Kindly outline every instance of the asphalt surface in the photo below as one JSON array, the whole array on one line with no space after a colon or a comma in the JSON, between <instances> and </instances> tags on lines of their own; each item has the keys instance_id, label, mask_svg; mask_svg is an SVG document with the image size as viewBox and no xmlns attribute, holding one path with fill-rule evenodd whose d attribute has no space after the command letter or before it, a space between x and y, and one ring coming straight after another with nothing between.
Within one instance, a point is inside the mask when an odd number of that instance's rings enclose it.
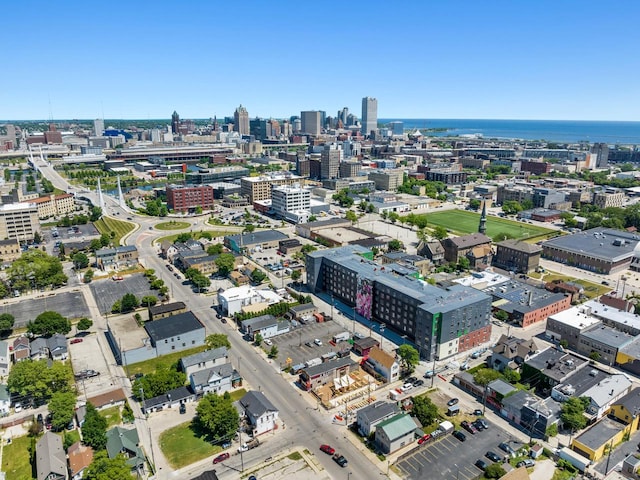
<instances>
[{"instance_id":1,"label":"asphalt surface","mask_svg":"<svg viewBox=\"0 0 640 480\"><path fill-rule=\"evenodd\" d=\"M70 319L82 318L90 316L90 312L84 297L80 291L58 293L46 292L28 301L20 301L20 297L10 300L4 301L1 306L0 313L11 313L15 318L15 328L25 327L29 321L33 320L40 314L46 311L55 311Z\"/></svg>"},{"instance_id":2,"label":"asphalt surface","mask_svg":"<svg viewBox=\"0 0 640 480\"><path fill-rule=\"evenodd\" d=\"M110 313L112 305L123 297L127 293L132 293L140 300L143 296L152 295L158 297L158 292L150 289L148 279L142 274L136 274L132 275L126 275L122 281L115 281L111 279L105 279L95 280L91 282L90 287L99 309L102 314Z\"/></svg>"},{"instance_id":3,"label":"asphalt surface","mask_svg":"<svg viewBox=\"0 0 640 480\"><path fill-rule=\"evenodd\" d=\"M333 347L329 342L335 334L345 331L341 326L329 321L322 323L311 323L304 325L300 325L288 333L279 335L269 340L278 347L279 357L282 363L288 358L292 358L292 365L302 363L313 358L321 357L322 355L333 351L338 352L348 344L340 343ZM313 341L319 338L322 342L322 346L317 346ZM305 344L310 341L311 347Z\"/></svg>"}]
</instances>

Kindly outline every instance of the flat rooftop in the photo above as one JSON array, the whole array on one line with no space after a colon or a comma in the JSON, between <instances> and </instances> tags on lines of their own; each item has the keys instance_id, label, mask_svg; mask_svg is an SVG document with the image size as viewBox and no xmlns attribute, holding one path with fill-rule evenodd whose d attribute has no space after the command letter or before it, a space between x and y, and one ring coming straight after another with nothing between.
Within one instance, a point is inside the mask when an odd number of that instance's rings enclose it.
<instances>
[{"instance_id":1,"label":"flat rooftop","mask_svg":"<svg viewBox=\"0 0 640 480\"><path fill-rule=\"evenodd\" d=\"M515 311L525 313L536 310L563 300L566 296L561 293L557 293L549 292L548 290L510 279L506 282L488 287L482 290L486 293L491 295L496 300L507 300L500 304L500 308L508 312Z\"/></svg>"},{"instance_id":2,"label":"flat rooftop","mask_svg":"<svg viewBox=\"0 0 640 480\"><path fill-rule=\"evenodd\" d=\"M588 310L583 305L572 307L564 311L549 316L549 318L562 323L572 328L583 330L600 323L600 320L590 315Z\"/></svg>"},{"instance_id":3,"label":"flat rooftop","mask_svg":"<svg viewBox=\"0 0 640 480\"><path fill-rule=\"evenodd\" d=\"M592 316L605 320L611 323L615 323L640 330L640 316L634 313L621 310L603 304L595 300L591 300L582 304L590 310Z\"/></svg>"},{"instance_id":4,"label":"flat rooftop","mask_svg":"<svg viewBox=\"0 0 640 480\"><path fill-rule=\"evenodd\" d=\"M151 342L145 328L139 326L130 314L125 315L119 315L108 318L108 325L121 351L126 351L144 346L144 340Z\"/></svg>"},{"instance_id":5,"label":"flat rooftop","mask_svg":"<svg viewBox=\"0 0 640 480\"><path fill-rule=\"evenodd\" d=\"M335 227L322 230L322 236L326 237L336 242L343 243L349 243L357 240L361 240L365 239L370 238L370 236L344 227Z\"/></svg>"},{"instance_id":6,"label":"flat rooftop","mask_svg":"<svg viewBox=\"0 0 640 480\"><path fill-rule=\"evenodd\" d=\"M560 249L567 252L588 256L597 259L609 262L616 262L621 261L632 256L636 247L640 241L640 236L637 234L619 230L598 227L571 235L558 237L547 241L543 243L543 249L551 247Z\"/></svg>"},{"instance_id":7,"label":"flat rooftop","mask_svg":"<svg viewBox=\"0 0 640 480\"><path fill-rule=\"evenodd\" d=\"M604 418L598 422L579 436L575 438L575 441L579 442L592 450L596 450L604 444L608 442L624 428L624 425L608 418Z\"/></svg>"},{"instance_id":8,"label":"flat rooftop","mask_svg":"<svg viewBox=\"0 0 640 480\"><path fill-rule=\"evenodd\" d=\"M605 325L597 326L586 331L582 332L581 336L606 345L616 349L618 349L632 341L635 337L632 336L621 331Z\"/></svg>"},{"instance_id":9,"label":"flat rooftop","mask_svg":"<svg viewBox=\"0 0 640 480\"><path fill-rule=\"evenodd\" d=\"M551 347L550 347L531 357L525 361L526 364L540 371L545 375L555 380L564 382L572 372L584 367L589 361L572 353Z\"/></svg>"}]
</instances>

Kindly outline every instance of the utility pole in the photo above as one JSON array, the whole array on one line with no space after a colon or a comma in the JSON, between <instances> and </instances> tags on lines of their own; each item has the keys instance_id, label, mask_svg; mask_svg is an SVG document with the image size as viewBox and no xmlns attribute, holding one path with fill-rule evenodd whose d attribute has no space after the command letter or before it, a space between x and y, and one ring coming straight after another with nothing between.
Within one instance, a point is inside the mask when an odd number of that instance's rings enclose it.
<instances>
[{"instance_id":1,"label":"utility pole","mask_svg":"<svg viewBox=\"0 0 640 480\"><path fill-rule=\"evenodd\" d=\"M433 388L436 374L436 356L434 353L433 358L433 363L431 381L431 388Z\"/></svg>"}]
</instances>

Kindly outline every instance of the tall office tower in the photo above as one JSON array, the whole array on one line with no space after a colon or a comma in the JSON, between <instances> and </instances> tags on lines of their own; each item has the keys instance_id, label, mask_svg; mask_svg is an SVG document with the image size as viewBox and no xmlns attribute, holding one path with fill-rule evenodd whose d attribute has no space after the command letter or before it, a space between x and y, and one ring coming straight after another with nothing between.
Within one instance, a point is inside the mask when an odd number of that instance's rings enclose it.
<instances>
[{"instance_id":1,"label":"tall office tower","mask_svg":"<svg viewBox=\"0 0 640 480\"><path fill-rule=\"evenodd\" d=\"M390 127L392 132L392 135L397 136L402 136L404 133L404 123L401 121L394 121L389 124Z\"/></svg>"},{"instance_id":2,"label":"tall office tower","mask_svg":"<svg viewBox=\"0 0 640 480\"><path fill-rule=\"evenodd\" d=\"M343 109L339 111L338 112L338 118L342 121L343 125L347 126L348 125L348 121L349 111L348 107L343 107Z\"/></svg>"},{"instance_id":3,"label":"tall office tower","mask_svg":"<svg viewBox=\"0 0 640 480\"><path fill-rule=\"evenodd\" d=\"M235 110L234 117L234 131L236 131L241 135L250 135L249 116L247 109L241 105Z\"/></svg>"},{"instance_id":4,"label":"tall office tower","mask_svg":"<svg viewBox=\"0 0 640 480\"><path fill-rule=\"evenodd\" d=\"M291 136L293 132L292 123L286 120L285 119L281 125L281 134L285 136L286 137Z\"/></svg>"},{"instance_id":5,"label":"tall office tower","mask_svg":"<svg viewBox=\"0 0 640 480\"><path fill-rule=\"evenodd\" d=\"M174 134L179 134L180 118L177 112L175 111L174 111L171 118L171 132Z\"/></svg>"},{"instance_id":6,"label":"tall office tower","mask_svg":"<svg viewBox=\"0 0 640 480\"><path fill-rule=\"evenodd\" d=\"M321 128L325 128L326 126L327 117L326 115L326 111L320 111L320 122Z\"/></svg>"},{"instance_id":7,"label":"tall office tower","mask_svg":"<svg viewBox=\"0 0 640 480\"><path fill-rule=\"evenodd\" d=\"M377 99L370 97L364 97L362 100L362 122L361 133L365 136L370 136L372 131L377 130Z\"/></svg>"},{"instance_id":8,"label":"tall office tower","mask_svg":"<svg viewBox=\"0 0 640 480\"><path fill-rule=\"evenodd\" d=\"M608 165L609 149L607 143L594 143L591 148L591 153L597 153L597 159L596 168L606 168Z\"/></svg>"},{"instance_id":9,"label":"tall office tower","mask_svg":"<svg viewBox=\"0 0 640 480\"><path fill-rule=\"evenodd\" d=\"M104 120L102 119L95 119L94 122L94 132L95 136L102 136L104 131Z\"/></svg>"},{"instance_id":10,"label":"tall office tower","mask_svg":"<svg viewBox=\"0 0 640 480\"><path fill-rule=\"evenodd\" d=\"M317 111L301 111L301 132L311 135L321 135L321 112Z\"/></svg>"},{"instance_id":11,"label":"tall office tower","mask_svg":"<svg viewBox=\"0 0 640 480\"><path fill-rule=\"evenodd\" d=\"M292 129L294 133L298 133L301 132L302 128L302 123L301 119L297 118L294 118L292 122L293 124Z\"/></svg>"},{"instance_id":12,"label":"tall office tower","mask_svg":"<svg viewBox=\"0 0 640 480\"><path fill-rule=\"evenodd\" d=\"M356 125L358 121L358 117L352 114L348 114L347 117L347 121L345 124L345 126L349 126Z\"/></svg>"},{"instance_id":13,"label":"tall office tower","mask_svg":"<svg viewBox=\"0 0 640 480\"><path fill-rule=\"evenodd\" d=\"M342 151L337 144L333 144L329 145L325 145L324 149L321 153L320 178L323 179L329 179L338 178L339 167L342 159Z\"/></svg>"}]
</instances>

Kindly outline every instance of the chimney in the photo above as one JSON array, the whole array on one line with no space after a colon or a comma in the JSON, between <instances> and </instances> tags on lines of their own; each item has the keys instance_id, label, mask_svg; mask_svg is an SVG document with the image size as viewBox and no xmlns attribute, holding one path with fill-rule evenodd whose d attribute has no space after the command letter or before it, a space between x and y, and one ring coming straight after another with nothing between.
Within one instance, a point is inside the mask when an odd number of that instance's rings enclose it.
<instances>
[{"instance_id":1,"label":"chimney","mask_svg":"<svg viewBox=\"0 0 640 480\"><path fill-rule=\"evenodd\" d=\"M531 306L532 304L533 291L530 291L529 293L528 306Z\"/></svg>"}]
</instances>

